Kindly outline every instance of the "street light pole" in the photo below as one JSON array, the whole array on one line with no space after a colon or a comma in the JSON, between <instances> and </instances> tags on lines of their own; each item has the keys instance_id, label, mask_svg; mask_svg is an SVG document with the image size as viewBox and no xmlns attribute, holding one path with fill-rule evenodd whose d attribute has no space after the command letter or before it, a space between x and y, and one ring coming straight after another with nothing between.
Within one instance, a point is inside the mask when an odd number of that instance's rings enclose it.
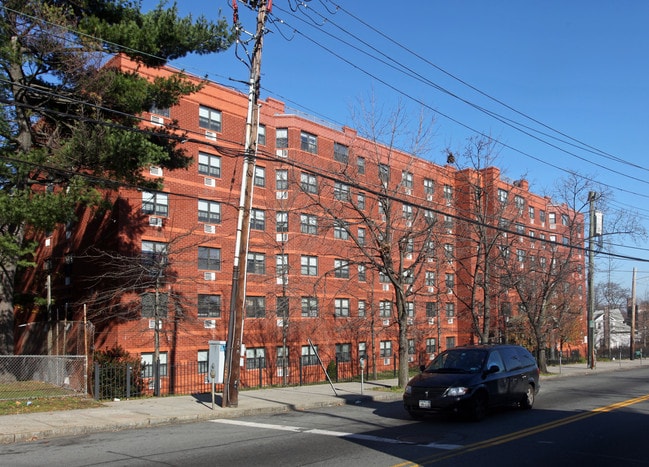
<instances>
[{"instance_id":1,"label":"street light pole","mask_svg":"<svg viewBox=\"0 0 649 467\"><path fill-rule=\"evenodd\" d=\"M243 335L244 310L246 291L247 258L250 229L250 215L252 206L257 139L259 123L258 102L260 90L261 55L265 30L265 23L268 12L267 0L251 0L243 2L254 8L258 9L256 30L254 38L254 46L251 58L248 102L243 169L233 265L233 273L230 306L229 328L227 337L224 374L223 407L238 407L238 392L240 376L240 363Z\"/></svg>"},{"instance_id":2,"label":"street light pole","mask_svg":"<svg viewBox=\"0 0 649 467\"><path fill-rule=\"evenodd\" d=\"M591 191L588 196L589 206L589 233L588 252L587 295L588 299L587 308L587 340L588 354L587 358L588 364L588 368L595 369L594 340L594 311L595 305L594 282L594 258L595 254L594 247L594 238L596 233L595 222L595 201L597 194Z\"/></svg>"}]
</instances>

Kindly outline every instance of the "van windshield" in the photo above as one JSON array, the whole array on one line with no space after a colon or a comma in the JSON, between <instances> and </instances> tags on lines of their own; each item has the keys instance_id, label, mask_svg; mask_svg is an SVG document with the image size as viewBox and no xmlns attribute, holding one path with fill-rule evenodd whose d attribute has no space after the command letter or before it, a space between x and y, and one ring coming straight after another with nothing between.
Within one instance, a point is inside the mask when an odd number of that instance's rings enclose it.
<instances>
[{"instance_id":1,"label":"van windshield","mask_svg":"<svg viewBox=\"0 0 649 467\"><path fill-rule=\"evenodd\" d=\"M462 349L455 350L451 349L444 352L434 359L425 371L428 372L445 372L472 373L482 371L487 354L486 350L477 349L473 350Z\"/></svg>"}]
</instances>

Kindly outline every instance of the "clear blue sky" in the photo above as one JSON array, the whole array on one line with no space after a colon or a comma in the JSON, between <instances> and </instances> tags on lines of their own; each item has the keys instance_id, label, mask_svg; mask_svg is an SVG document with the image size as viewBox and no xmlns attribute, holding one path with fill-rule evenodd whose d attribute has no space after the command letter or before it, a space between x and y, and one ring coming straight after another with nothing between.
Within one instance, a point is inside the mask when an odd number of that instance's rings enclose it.
<instances>
[{"instance_id":1,"label":"clear blue sky","mask_svg":"<svg viewBox=\"0 0 649 467\"><path fill-rule=\"evenodd\" d=\"M298 5L294 0L274 0L264 44L262 63L262 98L271 96L286 102L288 106L335 123L354 126L350 109L373 93L390 110L400 100L415 113L426 107L435 118L436 146L427 157L435 162L445 163L444 148L461 148L466 138L482 131L505 145L497 162L505 177L514 180L525 175L535 193L551 193L557 180L574 171L607 185L614 197L613 208L633 210L649 231L649 160L647 156L649 120L649 2L630 0L554 0L538 2L468 0L423 2L315 0ZM231 50L208 57L187 57L172 64L184 70L245 91L248 71ZM638 294L643 297L649 285L649 263L617 259L611 262L602 255L597 258L598 282L606 280L608 267L613 280L630 289L632 267L638 268ZM180 13L216 18L219 12L231 22L231 0L196 2L179 0ZM649 241L636 245L624 237L611 236L606 239L617 245L615 253L649 260ZM246 30L254 30L254 17L239 0L240 17ZM509 120L517 127L526 126L524 133L474 108L480 106ZM143 4L145 11L157 2L147 0Z\"/></svg>"}]
</instances>

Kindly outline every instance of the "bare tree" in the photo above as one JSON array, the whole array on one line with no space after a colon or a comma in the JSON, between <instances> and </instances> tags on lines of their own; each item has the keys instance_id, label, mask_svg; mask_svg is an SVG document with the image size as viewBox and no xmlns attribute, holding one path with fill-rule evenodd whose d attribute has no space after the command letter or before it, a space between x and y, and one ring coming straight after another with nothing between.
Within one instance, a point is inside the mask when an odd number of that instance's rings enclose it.
<instances>
[{"instance_id":1,"label":"bare tree","mask_svg":"<svg viewBox=\"0 0 649 467\"><path fill-rule=\"evenodd\" d=\"M403 130L410 127L404 108L400 106L392 113L384 115L373 105L369 108L363 107L362 120L357 126L364 139L351 139L348 144L334 149L334 158L339 164L327 172L321 169L317 171L318 182L317 189L302 182L303 194L320 213L320 218L332 229L347 240L347 247L340 247L338 266L360 265L377 273L380 283L391 285L394 307L379 310L383 318L388 317L396 323L398 338L398 380L401 387L408 382L408 320L412 312L411 302L417 294L429 259L434 259L433 228L435 221L434 211L412 201L413 166L428 149L431 122L421 115L413 134L406 135ZM360 170L374 170L378 178L366 177L367 184L359 184L359 167L349 163L349 153L362 156L365 165ZM406 151L399 150L396 145L403 146L408 138L410 140ZM392 166L401 167L401 173L391 173Z\"/></svg>"}]
</instances>

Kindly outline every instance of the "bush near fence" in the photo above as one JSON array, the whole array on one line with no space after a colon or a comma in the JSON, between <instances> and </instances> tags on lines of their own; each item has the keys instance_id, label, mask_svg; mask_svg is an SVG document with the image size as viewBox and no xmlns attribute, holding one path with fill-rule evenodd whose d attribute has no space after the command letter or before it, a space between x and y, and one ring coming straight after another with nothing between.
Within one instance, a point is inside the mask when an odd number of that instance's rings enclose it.
<instances>
[{"instance_id":1,"label":"bush near fence","mask_svg":"<svg viewBox=\"0 0 649 467\"><path fill-rule=\"evenodd\" d=\"M68 396L87 396L87 376L86 357L75 355L2 355L0 359L0 400L30 399L39 397Z\"/></svg>"}]
</instances>

